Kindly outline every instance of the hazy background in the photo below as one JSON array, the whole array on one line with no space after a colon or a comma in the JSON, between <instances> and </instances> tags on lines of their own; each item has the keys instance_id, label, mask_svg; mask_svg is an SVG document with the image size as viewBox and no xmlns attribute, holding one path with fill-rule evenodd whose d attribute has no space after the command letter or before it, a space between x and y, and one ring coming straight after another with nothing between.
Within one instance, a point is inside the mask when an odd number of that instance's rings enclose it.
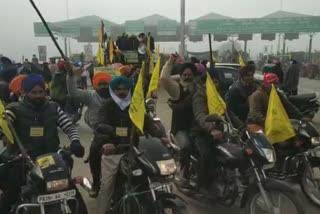
<instances>
[{"instance_id":1,"label":"hazy background","mask_svg":"<svg viewBox=\"0 0 320 214\"><path fill-rule=\"evenodd\" d=\"M48 56L59 55L49 38L38 38L34 37L33 28L33 22L39 22L40 20L31 6L28 0L0 0L0 53L21 62L22 55L30 59L33 53L38 54L37 45L48 45ZM76 18L88 15L96 15L116 23L123 23L127 20L133 20L155 14L163 15L175 20L180 21L180 0L83 0L69 0L69 6L70 18ZM281 10L281 4L279 0L186 0L186 21L193 19L212 12L219 14L236 18L249 18L262 17L271 13ZM35 0L36 3L47 21L52 22L66 20L66 0ZM320 16L320 0L283 0L282 9L284 11ZM253 58L260 52L263 52L265 46L273 44L273 50L277 51L277 42L260 41L260 37L254 36L253 41L248 41L248 48ZM308 46L308 37L302 39L287 42L290 51L305 51ZM208 50L208 46L207 41L197 43L187 43L188 51L203 51ZM72 53L79 53L83 51L83 46L87 43L78 43L72 39ZM161 47L165 48L166 52L171 52L178 49L178 43L161 43ZM313 49L319 49L320 41L320 37L318 34L314 39ZM216 49L223 43L213 42L214 49ZM61 39L59 42L63 49L63 43ZM94 44L94 54L97 48Z\"/></svg>"}]
</instances>

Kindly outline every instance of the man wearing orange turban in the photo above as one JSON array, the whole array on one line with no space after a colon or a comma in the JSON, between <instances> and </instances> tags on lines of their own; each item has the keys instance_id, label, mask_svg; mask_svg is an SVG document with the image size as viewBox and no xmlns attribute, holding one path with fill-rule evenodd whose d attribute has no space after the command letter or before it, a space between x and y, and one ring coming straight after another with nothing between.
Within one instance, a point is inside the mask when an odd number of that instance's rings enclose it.
<instances>
[{"instance_id":1,"label":"man wearing orange turban","mask_svg":"<svg viewBox=\"0 0 320 214\"><path fill-rule=\"evenodd\" d=\"M20 76L16 76L13 80L12 79L9 85L9 89L11 93L11 100L13 101L17 101L19 98L21 94L22 83L23 79L24 79L28 76L26 75L18 75Z\"/></svg>"},{"instance_id":2,"label":"man wearing orange turban","mask_svg":"<svg viewBox=\"0 0 320 214\"><path fill-rule=\"evenodd\" d=\"M93 80L93 90L83 90L77 88L76 82L73 71L71 65L68 69L67 87L69 95L82 103L87 106L87 110L85 114L84 119L88 126L93 129L98 121L98 113L100 108L105 101L110 97L109 88L109 84L113 78L110 74L103 72L99 72L94 75ZM92 175L93 179L93 183L92 188L89 194L92 197L97 197L98 190L100 185L101 164L101 155L102 145L98 144L95 135L90 147L89 162L90 168Z\"/></svg>"},{"instance_id":3,"label":"man wearing orange turban","mask_svg":"<svg viewBox=\"0 0 320 214\"><path fill-rule=\"evenodd\" d=\"M130 67L126 65L121 67L120 68L120 72L121 76L124 76L129 77L131 73L130 68Z\"/></svg>"}]
</instances>

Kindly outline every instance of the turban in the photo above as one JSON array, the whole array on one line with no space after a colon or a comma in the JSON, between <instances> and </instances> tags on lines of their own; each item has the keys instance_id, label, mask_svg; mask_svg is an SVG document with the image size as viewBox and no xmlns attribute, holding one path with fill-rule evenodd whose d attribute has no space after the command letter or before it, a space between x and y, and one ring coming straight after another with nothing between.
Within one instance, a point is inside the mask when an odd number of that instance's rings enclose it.
<instances>
[{"instance_id":1,"label":"turban","mask_svg":"<svg viewBox=\"0 0 320 214\"><path fill-rule=\"evenodd\" d=\"M206 73L206 69L205 66L200 63L196 63L195 65L197 69L197 72L201 74L202 74Z\"/></svg>"},{"instance_id":2,"label":"turban","mask_svg":"<svg viewBox=\"0 0 320 214\"><path fill-rule=\"evenodd\" d=\"M120 72L122 76L129 76L130 74L130 67L126 65L127 66L121 66L120 68Z\"/></svg>"},{"instance_id":3,"label":"turban","mask_svg":"<svg viewBox=\"0 0 320 214\"><path fill-rule=\"evenodd\" d=\"M264 86L265 86L272 83L277 83L279 82L279 78L277 77L278 76L272 73L268 73L264 75L264 83L263 81Z\"/></svg>"},{"instance_id":4,"label":"turban","mask_svg":"<svg viewBox=\"0 0 320 214\"><path fill-rule=\"evenodd\" d=\"M9 86L9 90L15 94L15 95L18 94L18 93L21 89L22 85L22 81L28 76L26 75L20 75L16 77L10 82Z\"/></svg>"},{"instance_id":5,"label":"turban","mask_svg":"<svg viewBox=\"0 0 320 214\"><path fill-rule=\"evenodd\" d=\"M93 83L94 87L97 87L100 81L104 81L108 83L110 83L112 79L112 76L109 74L105 72L99 72L95 74L93 78Z\"/></svg>"},{"instance_id":6,"label":"turban","mask_svg":"<svg viewBox=\"0 0 320 214\"><path fill-rule=\"evenodd\" d=\"M110 82L110 87L113 91L118 87L121 85L127 88L127 89L131 89L132 84L130 79L124 76L120 76L115 78Z\"/></svg>"},{"instance_id":7,"label":"turban","mask_svg":"<svg viewBox=\"0 0 320 214\"><path fill-rule=\"evenodd\" d=\"M182 76L182 75L186 69L191 69L192 72L195 76L197 73L197 67L192 63L184 63L180 71L180 76Z\"/></svg>"},{"instance_id":8,"label":"turban","mask_svg":"<svg viewBox=\"0 0 320 214\"><path fill-rule=\"evenodd\" d=\"M45 89L45 83L43 77L39 75L33 74L31 74L22 80L22 89L27 93L32 90L35 86L39 86L44 89Z\"/></svg>"}]
</instances>

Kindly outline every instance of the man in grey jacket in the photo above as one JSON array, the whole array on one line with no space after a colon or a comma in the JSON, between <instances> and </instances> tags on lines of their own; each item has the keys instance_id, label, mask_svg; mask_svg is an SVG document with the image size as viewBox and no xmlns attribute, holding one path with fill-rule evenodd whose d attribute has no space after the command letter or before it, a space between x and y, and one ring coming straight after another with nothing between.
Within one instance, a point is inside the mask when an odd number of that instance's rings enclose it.
<instances>
[{"instance_id":1,"label":"man in grey jacket","mask_svg":"<svg viewBox=\"0 0 320 214\"><path fill-rule=\"evenodd\" d=\"M105 101L110 97L109 88L109 84L112 79L112 76L104 72L100 72L95 74L93 78L93 84L94 90L82 90L77 88L76 83L75 77L72 69L68 69L69 71L67 81L67 87L69 95L73 97L78 100L86 106L87 106L87 110L85 114L85 121L89 127L93 129L96 124L98 120L98 113L100 108ZM89 159L90 169L92 174L93 180L93 187L90 193L90 197L97 197L98 190L100 185L101 165L101 153L102 145L96 142L94 137L90 149Z\"/></svg>"}]
</instances>

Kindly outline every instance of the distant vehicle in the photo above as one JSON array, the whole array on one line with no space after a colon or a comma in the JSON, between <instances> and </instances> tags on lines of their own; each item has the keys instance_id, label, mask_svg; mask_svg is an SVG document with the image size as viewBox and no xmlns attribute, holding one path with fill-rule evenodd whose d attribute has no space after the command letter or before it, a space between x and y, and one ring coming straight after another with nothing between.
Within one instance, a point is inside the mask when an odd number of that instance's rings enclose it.
<instances>
[{"instance_id":1,"label":"distant vehicle","mask_svg":"<svg viewBox=\"0 0 320 214\"><path fill-rule=\"evenodd\" d=\"M230 67L238 69L240 69L241 65L240 67L240 64L234 63L216 63L215 66L218 67L222 66L225 67Z\"/></svg>"}]
</instances>

